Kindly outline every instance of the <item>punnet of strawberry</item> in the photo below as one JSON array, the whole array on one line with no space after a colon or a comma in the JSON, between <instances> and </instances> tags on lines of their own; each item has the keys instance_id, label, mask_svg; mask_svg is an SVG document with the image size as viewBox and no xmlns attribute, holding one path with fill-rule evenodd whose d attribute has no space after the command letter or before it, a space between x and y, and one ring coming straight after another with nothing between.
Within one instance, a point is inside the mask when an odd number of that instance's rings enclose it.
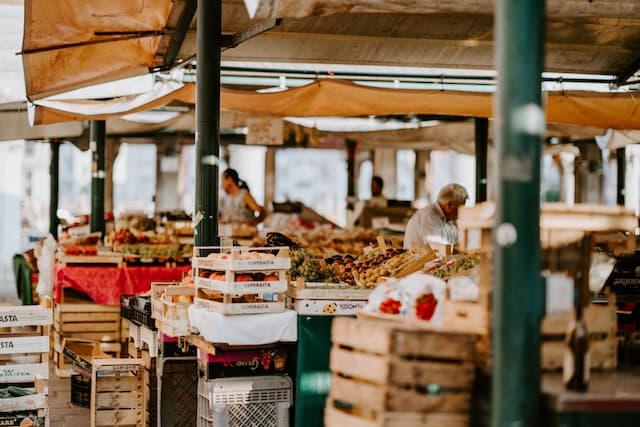
<instances>
[{"instance_id":1,"label":"punnet of strawberry","mask_svg":"<svg viewBox=\"0 0 640 427\"><path fill-rule=\"evenodd\" d=\"M438 303L437 299L433 293L426 293L428 294L423 294L416 300L415 309L416 317L423 320L431 320L435 312Z\"/></svg>"}]
</instances>

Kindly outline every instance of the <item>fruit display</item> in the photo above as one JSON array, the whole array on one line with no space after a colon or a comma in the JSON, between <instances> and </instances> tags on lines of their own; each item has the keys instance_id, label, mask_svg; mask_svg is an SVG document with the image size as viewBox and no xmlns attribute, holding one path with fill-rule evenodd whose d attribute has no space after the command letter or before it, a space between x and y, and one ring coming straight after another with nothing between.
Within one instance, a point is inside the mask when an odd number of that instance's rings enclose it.
<instances>
[{"instance_id":1,"label":"fruit display","mask_svg":"<svg viewBox=\"0 0 640 427\"><path fill-rule=\"evenodd\" d=\"M455 254L434 260L425 265L423 271L428 274L439 278L445 280L457 275L463 274L471 270L479 263L479 259L473 256L462 254Z\"/></svg>"},{"instance_id":2,"label":"fruit display","mask_svg":"<svg viewBox=\"0 0 640 427\"><path fill-rule=\"evenodd\" d=\"M130 229L121 229L111 233L110 237L114 250L120 253L126 257L146 259L183 259L191 257L193 250L193 245L189 244L179 243L169 236L152 232L137 232Z\"/></svg>"},{"instance_id":3,"label":"fruit display","mask_svg":"<svg viewBox=\"0 0 640 427\"><path fill-rule=\"evenodd\" d=\"M244 260L267 260L276 258L276 255L268 252L253 251L249 251L236 254L226 253L212 253L208 254L206 258L209 259L222 261L231 259Z\"/></svg>"},{"instance_id":4,"label":"fruit display","mask_svg":"<svg viewBox=\"0 0 640 427\"><path fill-rule=\"evenodd\" d=\"M274 272L273 273L257 272L244 272L235 274L234 281L237 282L262 282L277 281L280 279L278 274ZM200 277L218 281L227 281L227 273L223 271L214 271L212 272L204 270L201 270L198 275Z\"/></svg>"},{"instance_id":5,"label":"fruit display","mask_svg":"<svg viewBox=\"0 0 640 427\"><path fill-rule=\"evenodd\" d=\"M62 247L65 255L70 256L93 256L97 255L97 246L93 245L68 245Z\"/></svg>"},{"instance_id":6,"label":"fruit display","mask_svg":"<svg viewBox=\"0 0 640 427\"><path fill-rule=\"evenodd\" d=\"M281 233L276 233L285 238L289 242L293 242L298 246L306 249L314 253L319 256L327 257L350 254L356 256L362 254L365 248L378 241L379 232L358 228L346 230L347 229L337 229L326 226L320 226L310 230L298 227L282 230ZM254 239L253 246L268 246L269 239ZM290 246L287 243L282 246Z\"/></svg>"},{"instance_id":7,"label":"fruit display","mask_svg":"<svg viewBox=\"0 0 640 427\"><path fill-rule=\"evenodd\" d=\"M389 277L393 277L400 278L419 270L427 261L433 258L433 253L426 251L407 251L403 249L397 249L389 248L385 250L379 249L370 250L367 254L363 254L356 258L351 255L332 257L327 260L328 264L333 266L336 270L341 281L352 286L360 286L368 288L375 286Z\"/></svg>"},{"instance_id":8,"label":"fruit display","mask_svg":"<svg viewBox=\"0 0 640 427\"><path fill-rule=\"evenodd\" d=\"M340 283L340 279L335 268L329 265L322 260L317 258L315 254L307 250L297 250L292 253L291 258L290 278L294 281L301 277L306 282Z\"/></svg>"}]
</instances>

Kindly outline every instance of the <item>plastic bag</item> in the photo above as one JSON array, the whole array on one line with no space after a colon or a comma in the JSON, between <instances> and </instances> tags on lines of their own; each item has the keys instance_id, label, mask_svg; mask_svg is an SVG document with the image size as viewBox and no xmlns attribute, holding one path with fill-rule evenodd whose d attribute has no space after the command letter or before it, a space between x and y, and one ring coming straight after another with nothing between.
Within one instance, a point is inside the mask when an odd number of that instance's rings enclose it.
<instances>
[{"instance_id":1,"label":"plastic bag","mask_svg":"<svg viewBox=\"0 0 640 427\"><path fill-rule=\"evenodd\" d=\"M456 276L452 277L446 282L449 290L449 298L453 301L462 301L477 302L479 299L480 291L478 283L478 269L476 266L469 274Z\"/></svg>"},{"instance_id":2,"label":"plastic bag","mask_svg":"<svg viewBox=\"0 0 640 427\"><path fill-rule=\"evenodd\" d=\"M53 292L55 255L57 248L57 242L50 233L44 241L44 243L41 249L37 264L39 272L38 283L36 291L40 297L47 296L52 296Z\"/></svg>"},{"instance_id":3,"label":"plastic bag","mask_svg":"<svg viewBox=\"0 0 640 427\"><path fill-rule=\"evenodd\" d=\"M435 277L420 273L415 273L399 280L390 280L380 285L370 293L368 302L364 310L376 313L393 314L413 318L417 318L438 325L442 325L442 309L446 296L446 286L445 282Z\"/></svg>"}]
</instances>

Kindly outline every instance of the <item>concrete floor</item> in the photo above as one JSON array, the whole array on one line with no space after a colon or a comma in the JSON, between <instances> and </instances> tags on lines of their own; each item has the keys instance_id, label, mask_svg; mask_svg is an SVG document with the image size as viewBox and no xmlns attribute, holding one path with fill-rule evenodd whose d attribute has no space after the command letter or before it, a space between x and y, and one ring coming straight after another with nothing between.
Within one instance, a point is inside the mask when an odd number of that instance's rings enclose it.
<instances>
[{"instance_id":1,"label":"concrete floor","mask_svg":"<svg viewBox=\"0 0 640 427\"><path fill-rule=\"evenodd\" d=\"M50 361L50 377L48 385L49 396L48 397L49 405L50 427L74 427L89 426L90 422L90 416L89 409L81 408L70 404L70 378L57 378L53 368L53 361Z\"/></svg>"}]
</instances>

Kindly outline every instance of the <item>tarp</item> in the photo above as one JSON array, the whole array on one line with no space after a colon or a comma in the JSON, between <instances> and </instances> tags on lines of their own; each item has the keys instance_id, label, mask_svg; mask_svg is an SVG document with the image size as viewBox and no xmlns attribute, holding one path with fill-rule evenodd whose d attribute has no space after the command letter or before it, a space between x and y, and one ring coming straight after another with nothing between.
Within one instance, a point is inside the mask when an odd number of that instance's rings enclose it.
<instances>
[{"instance_id":1,"label":"tarp","mask_svg":"<svg viewBox=\"0 0 640 427\"><path fill-rule=\"evenodd\" d=\"M27 96L32 100L75 89L79 87L147 73L153 65L160 40L160 32L165 28L173 0L24 0L25 19L22 60L24 68Z\"/></svg>"},{"instance_id":2,"label":"tarp","mask_svg":"<svg viewBox=\"0 0 640 427\"><path fill-rule=\"evenodd\" d=\"M261 93L221 88L221 109L258 116L292 117L339 116L353 117L374 115L379 116L403 114L427 114L493 118L493 93L391 89L364 86L348 81L333 79L323 79L307 85L275 93ZM607 93L567 91L546 93L546 116L549 123L567 124L602 128L625 129L640 129L640 104L634 93ZM178 101L189 104L195 104L195 84L159 83L153 93L104 101L37 101L35 109L35 124L47 124L70 120L86 120L111 118L164 105L172 101Z\"/></svg>"},{"instance_id":3,"label":"tarp","mask_svg":"<svg viewBox=\"0 0 640 427\"><path fill-rule=\"evenodd\" d=\"M8 141L24 139L31 140L36 140L52 138L76 137L82 135L83 131L83 122L70 122L47 125L35 126L30 126L27 116L26 110L16 110L14 111L0 111L0 141Z\"/></svg>"}]
</instances>

